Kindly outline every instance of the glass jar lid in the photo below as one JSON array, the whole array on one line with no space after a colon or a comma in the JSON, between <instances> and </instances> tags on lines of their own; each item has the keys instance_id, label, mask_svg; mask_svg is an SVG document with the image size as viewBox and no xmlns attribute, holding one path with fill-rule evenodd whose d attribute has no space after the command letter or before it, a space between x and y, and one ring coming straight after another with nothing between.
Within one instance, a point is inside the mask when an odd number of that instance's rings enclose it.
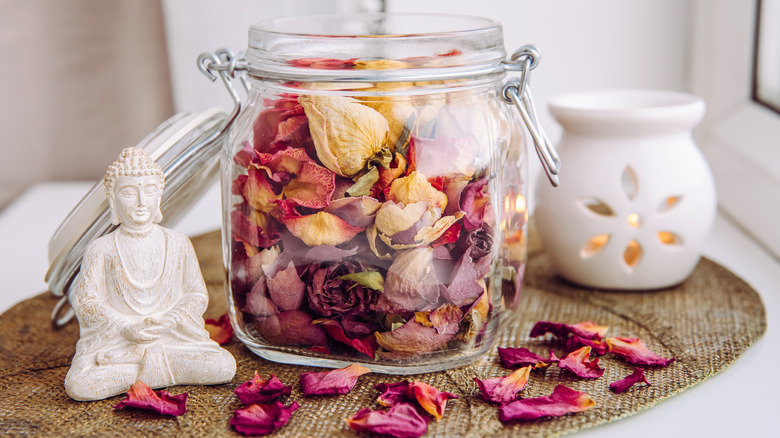
<instances>
[{"instance_id":1,"label":"glass jar lid","mask_svg":"<svg viewBox=\"0 0 780 438\"><path fill-rule=\"evenodd\" d=\"M164 170L165 186L161 202L161 211L164 218L162 224L171 227L185 214L208 186L215 181L218 175L219 154L222 142L222 129L228 116L219 108L213 108L199 114L180 113L165 121L135 146L144 150ZM116 226L112 224L110 212L101 179L87 193L62 222L49 241L48 254L50 266L45 278L53 295L66 296L78 273L84 252L91 241L114 230ZM70 312L61 318L55 317L64 303L64 298L51 316L55 324L63 324L73 316Z\"/></svg>"},{"instance_id":2,"label":"glass jar lid","mask_svg":"<svg viewBox=\"0 0 780 438\"><path fill-rule=\"evenodd\" d=\"M400 13L362 13L356 14L302 16L268 20L252 26L249 32L249 45L246 55L250 73L266 79L391 82L423 79L436 80L464 78L505 72L501 65L506 56L501 23L480 17L440 14Z\"/></svg>"}]
</instances>

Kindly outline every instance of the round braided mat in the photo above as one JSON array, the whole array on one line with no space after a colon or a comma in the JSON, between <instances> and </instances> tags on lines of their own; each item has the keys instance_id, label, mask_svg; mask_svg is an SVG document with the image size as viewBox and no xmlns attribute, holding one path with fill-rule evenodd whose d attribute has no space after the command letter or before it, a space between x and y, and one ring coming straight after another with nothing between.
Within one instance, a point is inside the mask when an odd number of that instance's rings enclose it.
<instances>
[{"instance_id":1,"label":"round braided mat","mask_svg":"<svg viewBox=\"0 0 780 438\"><path fill-rule=\"evenodd\" d=\"M529 260L521 305L498 340L498 346L509 347L523 346L545 355L551 341L527 338L532 325L539 320L572 323L588 320L610 327L609 336L639 337L657 354L678 359L667 368L649 369L646 374L653 386L638 386L620 395L612 393L607 385L631 373L634 367L607 354L599 362L607 370L602 378L586 381L555 367L533 373L522 397L547 396L559 382L591 395L597 407L583 413L507 426L499 423L497 408L482 401L472 377L487 378L506 375L511 371L501 368L495 349L474 364L453 370L405 377L425 382L461 397L448 403L444 419L430 424L426 436L556 436L623 418L642 411L720 372L736 360L766 329L765 311L759 296L750 286L716 263L703 259L689 279L678 287L652 292L607 292L582 289L557 278L538 247L529 248ZM226 347L237 358L237 375L231 383L217 386L186 386L167 388L173 394L189 392L188 413L179 417L164 417L136 410L114 411L112 407L125 397L119 396L96 402L75 402L67 396L62 385L79 335L76 322L56 331L49 325L49 315L57 299L48 292L20 303L0 316L0 432L15 435L72 436L123 436L154 435L177 436L238 436L228 424L234 410L242 406L232 391L257 371L265 378L272 373L294 390L284 403L296 400L301 406L277 436L355 436L343 420L364 407L377 408L375 383L400 381L401 377L376 374L363 375L349 395L303 398L298 382L299 374L316 368L272 363L255 356L236 340ZM192 239L212 298L206 318L214 318L226 312L222 289L221 244L218 231Z\"/></svg>"}]
</instances>

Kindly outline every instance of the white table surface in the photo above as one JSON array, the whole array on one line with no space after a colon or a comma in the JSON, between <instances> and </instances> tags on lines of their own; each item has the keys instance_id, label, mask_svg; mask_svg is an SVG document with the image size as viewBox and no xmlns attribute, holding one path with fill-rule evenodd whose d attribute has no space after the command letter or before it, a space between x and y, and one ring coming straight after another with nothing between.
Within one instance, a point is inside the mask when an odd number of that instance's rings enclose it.
<instances>
[{"instance_id":1,"label":"white table surface","mask_svg":"<svg viewBox=\"0 0 780 438\"><path fill-rule=\"evenodd\" d=\"M747 281L760 293L767 311L768 328L766 334L730 367L718 375L641 413L614 423L575 433L579 437L651 438L686 437L780 437L780 315L780 263L748 239L731 223L719 216L710 240L703 250L704 254ZM91 187L91 183L40 183L31 188L0 212L0 276L3 280L0 292L0 313L17 303L49 289L43 280L48 267L47 252L48 240L67 213ZM213 186L175 228L191 236L218 228L221 219L218 187Z\"/></svg>"}]
</instances>

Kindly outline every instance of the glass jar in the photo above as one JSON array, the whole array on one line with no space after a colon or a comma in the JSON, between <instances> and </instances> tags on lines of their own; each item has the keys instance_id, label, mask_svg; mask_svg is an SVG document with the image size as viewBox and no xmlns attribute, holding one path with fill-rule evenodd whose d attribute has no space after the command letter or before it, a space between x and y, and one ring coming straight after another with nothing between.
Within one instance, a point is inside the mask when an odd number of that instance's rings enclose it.
<instances>
[{"instance_id":1,"label":"glass jar","mask_svg":"<svg viewBox=\"0 0 780 438\"><path fill-rule=\"evenodd\" d=\"M526 257L526 224L527 160L521 125L508 102L514 102L536 138L535 116L525 83L539 56L531 47L506 62L500 23L475 17L410 14L359 14L355 15L297 17L272 20L251 27L245 62L215 57L200 59L204 71L219 72L229 86L229 77L246 70L250 95L229 131L222 159L224 257L230 317L237 335L250 350L264 358L278 362L333 367L358 362L377 372L408 374L446 369L470 363L490 348L509 310L517 307ZM507 70L520 70L521 80L504 84ZM543 140L540 149L550 156Z\"/></svg>"}]
</instances>

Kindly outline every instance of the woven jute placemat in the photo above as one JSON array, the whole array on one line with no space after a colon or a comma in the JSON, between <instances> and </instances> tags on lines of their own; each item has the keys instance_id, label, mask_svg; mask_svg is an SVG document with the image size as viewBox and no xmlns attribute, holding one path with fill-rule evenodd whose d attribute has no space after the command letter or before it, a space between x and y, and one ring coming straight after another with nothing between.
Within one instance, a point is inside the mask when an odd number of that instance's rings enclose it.
<instances>
[{"instance_id":1,"label":"woven jute placemat","mask_svg":"<svg viewBox=\"0 0 780 438\"><path fill-rule=\"evenodd\" d=\"M607 370L602 378L587 381L555 367L532 373L528 387L521 394L525 397L547 396L560 383L592 395L597 407L582 413L507 426L499 422L497 409L481 400L472 377L487 378L506 375L510 372L499 365L496 349L470 366L404 378L426 382L461 397L450 401L443 420L430 423L426 437L494 436L556 436L624 418L648 408L724 370L764 333L766 326L765 311L759 296L750 286L716 263L703 259L689 279L677 287L654 292L610 292L582 289L557 278L538 247L529 249L529 260L521 306L500 336L496 345L506 347L523 346L542 354L548 350L551 341L527 337L532 325L539 320L573 323L588 320L610 326L609 335L639 337L657 354L678 359L671 366L646 371L652 387L637 386L619 396L609 391L608 385L632 372L634 367L607 354L599 363ZM180 417L164 417L136 410L113 411L123 395L96 402L75 402L67 396L62 385L79 335L75 321L59 331L51 328L48 317L58 298L46 293L20 303L0 316L0 434L55 436L210 436L237 435L228 424L234 410L242 406L232 391L258 370L264 378L273 373L284 383L293 385L293 392L283 403L298 402L301 407L276 436L355 436L343 420L364 407L377 408L375 383L400 381L401 377L376 374L363 375L349 394L330 397L303 397L298 382L300 373L317 369L311 367L276 364L257 357L236 340L226 347L237 359L237 375L231 383L217 386L186 386L167 388L172 394L189 393L188 412ZM215 232L192 239L212 298L206 317L217 317L225 312L219 234Z\"/></svg>"}]
</instances>

